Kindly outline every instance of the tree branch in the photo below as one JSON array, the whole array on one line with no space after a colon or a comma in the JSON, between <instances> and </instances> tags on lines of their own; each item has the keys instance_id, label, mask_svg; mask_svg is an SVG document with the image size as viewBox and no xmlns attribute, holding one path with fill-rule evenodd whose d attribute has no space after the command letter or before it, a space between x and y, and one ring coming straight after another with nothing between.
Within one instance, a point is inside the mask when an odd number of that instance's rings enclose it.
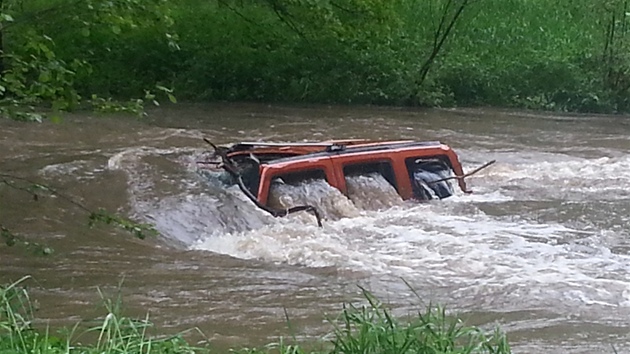
<instances>
[{"instance_id":1,"label":"tree branch","mask_svg":"<svg viewBox=\"0 0 630 354\"><path fill-rule=\"evenodd\" d=\"M71 198L60 193L48 186L41 184L29 179L17 176L6 174L0 174L0 181L6 185L17 190L23 191L30 194L33 198L33 199L37 201L40 195L36 193L33 189L39 189L47 191L52 195L59 198L64 200L89 213L93 211L82 204L76 201ZM13 183L11 180L16 180L28 183L31 185L31 188L21 187Z\"/></svg>"},{"instance_id":2,"label":"tree branch","mask_svg":"<svg viewBox=\"0 0 630 354\"><path fill-rule=\"evenodd\" d=\"M254 25L258 25L257 23L252 20L248 18L224 0L218 0L219 3L226 7L231 11L233 12L238 16L247 22Z\"/></svg>"},{"instance_id":3,"label":"tree branch","mask_svg":"<svg viewBox=\"0 0 630 354\"><path fill-rule=\"evenodd\" d=\"M433 47L430 54L423 64L420 69L418 78L416 81L416 95L424 82L432 66L454 27L464 10L473 0L462 0L451 18L445 28L444 27L447 22L449 11L453 0L448 0L444 8L444 10L438 26L434 32Z\"/></svg>"},{"instance_id":4,"label":"tree branch","mask_svg":"<svg viewBox=\"0 0 630 354\"><path fill-rule=\"evenodd\" d=\"M441 182L455 179L460 180L460 179L464 179L471 176L488 167L496 162L496 160L491 160L483 165L467 173L462 175L458 175L444 178L428 182L426 183L431 184L433 184ZM470 193L470 191L469 191L465 191L463 192Z\"/></svg>"},{"instance_id":5,"label":"tree branch","mask_svg":"<svg viewBox=\"0 0 630 354\"><path fill-rule=\"evenodd\" d=\"M362 14L366 13L366 11L360 11L352 10L340 5L333 1L329 1L330 5L336 8L345 12L353 15Z\"/></svg>"},{"instance_id":6,"label":"tree branch","mask_svg":"<svg viewBox=\"0 0 630 354\"><path fill-rule=\"evenodd\" d=\"M103 209L95 211L78 202L72 198L63 194L48 186L23 177L8 174L4 173L0 173L0 183L8 186L13 189L25 192L31 195L35 201L39 200L40 195L35 190L41 190L46 191L52 195L61 199L75 206L85 212L89 214L89 226L93 226L97 222L102 222L109 225L112 224L132 233L138 238L142 239L146 238L147 234L157 234L157 232L151 225L141 224L135 222L129 219L110 213ZM13 182L20 181L31 185L28 187L23 187Z\"/></svg>"},{"instance_id":7,"label":"tree branch","mask_svg":"<svg viewBox=\"0 0 630 354\"><path fill-rule=\"evenodd\" d=\"M284 23L292 30L300 36L300 37L308 42L308 39L304 33L293 23L289 17L291 16L287 10L283 8L274 1L270 0L268 2L274 12L280 20Z\"/></svg>"}]
</instances>

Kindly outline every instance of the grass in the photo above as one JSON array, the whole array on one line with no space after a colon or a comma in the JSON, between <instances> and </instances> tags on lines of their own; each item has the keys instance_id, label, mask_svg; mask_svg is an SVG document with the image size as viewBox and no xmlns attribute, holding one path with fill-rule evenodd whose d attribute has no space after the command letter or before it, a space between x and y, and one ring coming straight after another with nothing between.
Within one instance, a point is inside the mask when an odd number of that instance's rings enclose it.
<instances>
[{"instance_id":1,"label":"grass","mask_svg":"<svg viewBox=\"0 0 630 354\"><path fill-rule=\"evenodd\" d=\"M233 353L253 354L266 353L298 354L411 353L441 354L452 353L491 353L496 354L511 353L505 334L498 330L488 333L476 327L465 326L461 320L448 316L444 308L439 306L429 306L404 321L393 317L391 311L370 293L364 290L365 305L359 306L345 304L338 318L331 319L332 331L322 338L319 351L309 351L300 343L289 344L283 339L260 348L244 348L229 350ZM190 345L183 337L183 333L173 336L151 336L148 329L155 329L148 316L139 320L126 317L121 313L121 298L109 299L99 292L104 301L104 307L107 313L100 325L86 330L96 337L91 343L85 344L76 343L74 339L77 331L77 326L59 335L51 335L48 329L42 330L33 327L33 306L28 293L22 285L29 277L25 277L9 285L0 286L0 354L21 353L53 354L60 353L104 354L123 353L215 353L210 346L198 347Z\"/></svg>"}]
</instances>

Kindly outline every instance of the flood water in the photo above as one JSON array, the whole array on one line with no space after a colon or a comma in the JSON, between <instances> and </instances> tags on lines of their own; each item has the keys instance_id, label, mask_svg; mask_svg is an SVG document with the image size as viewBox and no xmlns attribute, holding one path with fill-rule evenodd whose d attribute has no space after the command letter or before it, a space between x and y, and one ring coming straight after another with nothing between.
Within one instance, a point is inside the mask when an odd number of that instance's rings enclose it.
<instances>
[{"instance_id":1,"label":"flood water","mask_svg":"<svg viewBox=\"0 0 630 354\"><path fill-rule=\"evenodd\" d=\"M60 198L44 197L37 201L25 194L0 185L0 224L55 249L51 256L35 256L23 248L0 245L0 282L7 283L28 274L32 298L37 299L39 324L57 328L104 315L97 289L114 295L121 283L127 314L145 316L169 333L197 327L218 347L258 346L295 333L303 340L317 338L330 329L325 318L337 315L343 302L360 301L360 286L368 289L403 315L424 303L440 303L472 324L490 329L498 325L507 332L515 353L609 353L630 351L630 118L617 116L561 115L493 110L421 110L367 107L292 107L245 104L181 105L153 110L146 119L70 114L61 124L0 121L0 172L44 182L92 209L103 207L155 225L161 236L142 241L109 226L86 227L88 215ZM356 138L438 140L453 147L468 171L492 159L498 163L467 180L474 193L421 204L400 201L384 182L368 176L350 182L353 195L349 198L326 185L305 185L288 192L295 199L316 202L328 217L320 229L308 213L275 219L254 207L235 187L225 188L213 174L200 172L197 162L208 152L202 136L220 144L242 141L290 141ZM293 331L287 329L285 310ZM418 300L406 283L420 296Z\"/></svg>"}]
</instances>

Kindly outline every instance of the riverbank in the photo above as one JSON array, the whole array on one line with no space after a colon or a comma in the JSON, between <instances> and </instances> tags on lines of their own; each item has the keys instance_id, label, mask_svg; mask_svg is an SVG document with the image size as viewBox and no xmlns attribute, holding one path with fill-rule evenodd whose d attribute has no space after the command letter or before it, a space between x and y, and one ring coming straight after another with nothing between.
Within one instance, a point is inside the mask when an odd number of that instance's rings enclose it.
<instances>
[{"instance_id":1,"label":"riverbank","mask_svg":"<svg viewBox=\"0 0 630 354\"><path fill-rule=\"evenodd\" d=\"M330 331L320 343L306 343L306 347L296 339L300 334L289 333L286 339L281 338L261 348L236 348L229 352L256 353L278 352L283 353L339 354L389 353L482 353L505 354L511 352L506 336L499 330L487 332L475 327L466 326L461 319L448 315L444 308L430 305L404 321L395 318L387 307L367 291L363 290L364 304L344 304L338 317L330 321ZM150 321L150 313L143 318L126 317L122 310L122 298L107 298L99 290L104 306L103 316L94 322L100 323L82 332L78 331L79 323L72 329L64 329L51 334L48 328L38 328L33 324L35 312L34 303L25 287L28 276L16 282L0 287L0 351L15 353L36 353L45 354L68 353L204 353L221 352L213 349L211 340L193 345L185 341L186 334L164 335ZM287 313L287 327L291 330L291 321ZM307 347L323 348L314 351L303 349ZM84 342L82 338L87 336L95 339Z\"/></svg>"}]
</instances>

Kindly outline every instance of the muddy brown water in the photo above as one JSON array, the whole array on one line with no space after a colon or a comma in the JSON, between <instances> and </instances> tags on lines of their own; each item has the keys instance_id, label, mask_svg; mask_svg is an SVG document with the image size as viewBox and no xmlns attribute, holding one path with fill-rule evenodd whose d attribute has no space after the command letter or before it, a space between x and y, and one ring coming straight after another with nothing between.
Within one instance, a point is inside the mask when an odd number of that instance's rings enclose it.
<instances>
[{"instance_id":1,"label":"muddy brown water","mask_svg":"<svg viewBox=\"0 0 630 354\"><path fill-rule=\"evenodd\" d=\"M161 234L157 239L139 240L110 227L86 228L86 214L58 198L41 198L38 202L5 186L0 187L0 221L7 227L56 249L50 257L35 256L19 247L0 246L0 282L6 283L30 274L27 283L38 304L38 325L71 326L83 318L87 327L103 313L97 288L109 295L116 294L120 280L128 314L146 316L168 333L197 327L219 347L263 345L293 333L305 340L317 338L330 329L325 319L338 313L343 302L361 302L359 286L368 288L403 316L421 302L442 303L474 324L490 328L499 324L508 334L515 353L586 353L630 350L630 118L618 116L561 115L486 109L428 110L364 107L294 107L246 104L181 105L153 110L147 119L70 114L61 124L0 121L0 171L50 184L91 208L105 207L155 225ZM196 163L207 151L201 136L222 144L238 141L287 141L351 138L438 140L453 146L468 170L494 158L499 162L468 181L475 193L423 204L402 202L377 180L366 178L352 182L358 194L349 199L324 185L305 185L291 197L320 203L329 216L320 230L308 214L275 219L252 206L235 188L224 188L213 174L199 172ZM409 283L423 300L416 299L405 283ZM293 329L287 329L285 310Z\"/></svg>"}]
</instances>

